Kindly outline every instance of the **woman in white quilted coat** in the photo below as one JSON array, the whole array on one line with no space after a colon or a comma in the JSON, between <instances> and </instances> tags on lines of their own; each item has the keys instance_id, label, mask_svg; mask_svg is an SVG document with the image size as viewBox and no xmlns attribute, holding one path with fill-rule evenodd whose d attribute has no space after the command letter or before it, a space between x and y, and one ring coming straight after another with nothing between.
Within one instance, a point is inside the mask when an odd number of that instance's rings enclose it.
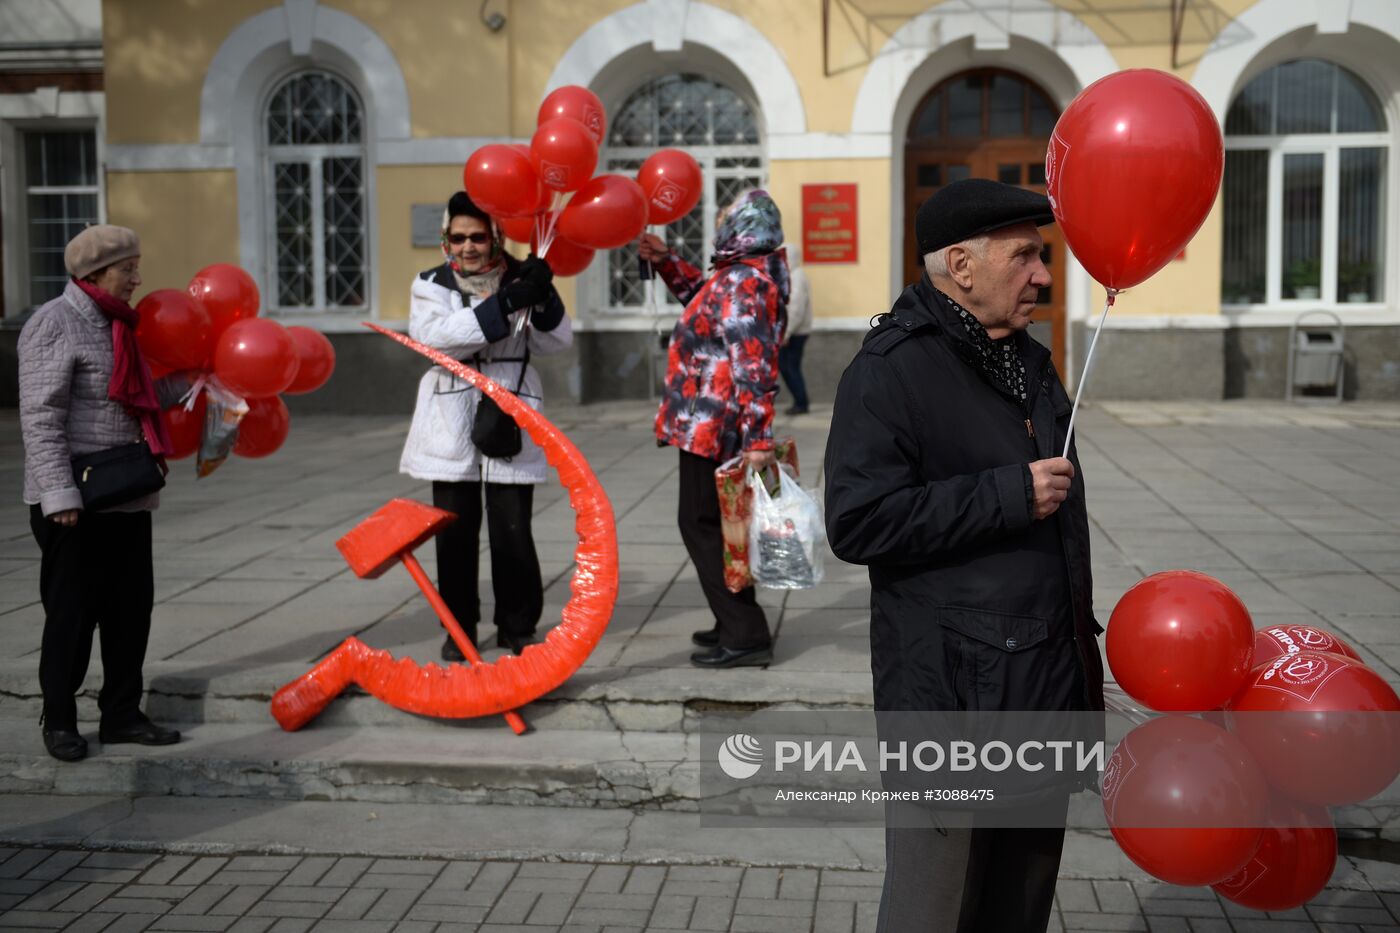
<instances>
[{"instance_id":1,"label":"woman in white quilted coat","mask_svg":"<svg viewBox=\"0 0 1400 933\"><path fill-rule=\"evenodd\" d=\"M485 457L472 442L472 430L483 393L439 367L433 367L421 378L413 418L399 470L432 483L433 505L458 515L458 519L435 538L440 593L475 646L480 613L478 586L479 541L484 499L490 547L497 642L517 654L533 641L543 607L543 587L538 557L531 532L533 487L546 481L548 467L542 450L521 432L521 451L510 457ZM540 378L529 362L529 356L562 352L572 344L571 324L546 264L535 256L520 263L503 251L500 233L489 217L462 191L452 196L444 215L441 243L447 261L418 275L412 285L409 328L411 337L467 363L539 409L542 403ZM449 635L440 652L445 661L460 661L464 658Z\"/></svg>"}]
</instances>

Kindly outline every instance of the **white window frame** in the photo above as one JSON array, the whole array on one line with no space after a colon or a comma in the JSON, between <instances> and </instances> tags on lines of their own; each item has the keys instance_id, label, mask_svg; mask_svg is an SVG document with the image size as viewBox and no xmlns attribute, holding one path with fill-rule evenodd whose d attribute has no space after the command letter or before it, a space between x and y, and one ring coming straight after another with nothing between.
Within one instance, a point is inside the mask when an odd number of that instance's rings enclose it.
<instances>
[{"instance_id":1,"label":"white window frame","mask_svg":"<svg viewBox=\"0 0 1400 933\"><path fill-rule=\"evenodd\" d=\"M261 235L265 289L262 300L268 311L279 318L292 319L359 314L374 316L373 261L371 167L368 142L369 124L363 96L354 82L338 71L317 65L282 74L270 84L257 111L260 179ZM268 111L277 92L289 82L306 74L325 74L345 85L353 95L360 110L361 142L353 144L296 145L268 143L267 138ZM326 270L324 232L325 224L323 166L326 159L358 156L361 162L361 187L363 230L362 254L364 267L363 305L327 305L325 284ZM313 304L285 306L279 302L280 282L278 276L277 210L274 165L293 163L308 164L311 189L312 219Z\"/></svg>"},{"instance_id":2,"label":"white window frame","mask_svg":"<svg viewBox=\"0 0 1400 933\"><path fill-rule=\"evenodd\" d=\"M1389 262L1381 281L1381 295L1378 301L1359 303L1341 302L1336 292L1339 210L1339 171L1341 150L1379 148L1385 150L1386 190L1382 228L1388 245L1392 226L1395 180L1391 172L1393 139L1390 133L1330 133L1262 136L1226 136L1226 150L1266 150L1268 154L1267 180L1268 190L1266 239L1266 278L1265 301L1261 304L1223 303L1223 309L1239 311L1272 307L1284 309L1319 307L1358 309L1384 309L1391 298L1387 287L1392 278ZM1323 193L1320 297L1316 299L1296 298L1287 299L1282 297L1283 179L1285 155L1323 155ZM1386 257L1395 257L1393 246L1386 245Z\"/></svg>"},{"instance_id":3,"label":"white window frame","mask_svg":"<svg viewBox=\"0 0 1400 933\"><path fill-rule=\"evenodd\" d=\"M96 199L96 223L105 223L105 173L101 158L97 127L90 124L69 123L65 124L43 124L19 129L17 143L17 164L23 177L19 193L22 204L20 211L22 232L23 305L27 308L39 306L32 302L33 275L29 236L32 224L28 199L33 195L77 195L90 194ZM28 138L37 135L78 133L87 132L93 135L94 184L78 186L31 185L28 176Z\"/></svg>"}]
</instances>

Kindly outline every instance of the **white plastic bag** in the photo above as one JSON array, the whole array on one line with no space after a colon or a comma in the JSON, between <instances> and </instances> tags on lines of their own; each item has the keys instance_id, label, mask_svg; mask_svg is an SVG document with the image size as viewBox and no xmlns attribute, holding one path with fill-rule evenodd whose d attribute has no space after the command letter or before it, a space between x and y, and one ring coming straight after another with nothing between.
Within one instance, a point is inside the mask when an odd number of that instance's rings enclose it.
<instances>
[{"instance_id":1,"label":"white plastic bag","mask_svg":"<svg viewBox=\"0 0 1400 933\"><path fill-rule=\"evenodd\" d=\"M749 528L749 560L755 585L779 589L801 589L814 587L821 581L825 534L820 504L801 487L786 465L780 465L778 494L771 496L760 472L749 471L747 481L753 492L752 519Z\"/></svg>"}]
</instances>

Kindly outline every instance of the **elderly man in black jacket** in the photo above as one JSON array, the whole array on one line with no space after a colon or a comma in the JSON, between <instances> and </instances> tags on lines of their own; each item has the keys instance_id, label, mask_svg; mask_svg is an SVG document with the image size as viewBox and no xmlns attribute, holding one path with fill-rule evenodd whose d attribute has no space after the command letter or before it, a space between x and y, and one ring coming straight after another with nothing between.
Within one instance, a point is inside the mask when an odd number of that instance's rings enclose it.
<instances>
[{"instance_id":1,"label":"elderly man in black jacket","mask_svg":"<svg viewBox=\"0 0 1400 933\"><path fill-rule=\"evenodd\" d=\"M1071 405L1046 349L1025 333L1040 289L1050 284L1038 227L1054 222L1046 197L991 181L969 180L947 185L920 207L915 228L926 271L870 332L840 382L827 449L826 511L830 544L838 557L870 568L872 665L877 711L1014 711L1103 710L1103 673L1092 610L1088 521L1076 452L1063 456ZM1063 824L1053 828L907 828L887 824L887 870L878 929L883 933L919 931L1044 931L1051 909L1064 835Z\"/></svg>"}]
</instances>

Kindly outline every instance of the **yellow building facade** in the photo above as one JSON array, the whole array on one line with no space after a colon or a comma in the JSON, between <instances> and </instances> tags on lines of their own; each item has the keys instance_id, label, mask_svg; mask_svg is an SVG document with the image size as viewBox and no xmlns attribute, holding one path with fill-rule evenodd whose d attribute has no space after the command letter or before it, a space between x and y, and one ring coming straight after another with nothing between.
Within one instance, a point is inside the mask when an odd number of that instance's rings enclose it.
<instances>
[{"instance_id":1,"label":"yellow building facade","mask_svg":"<svg viewBox=\"0 0 1400 933\"><path fill-rule=\"evenodd\" d=\"M649 150L673 145L693 152L706 170L706 194L693 214L664 232L680 250L703 262L715 212L741 188L761 183L777 198L791 243L819 230L814 198L841 198L850 247L808 263L816 318L808 365L815 398L828 397L872 316L885 310L918 269L910 237L916 205L941 184L973 174L1042 187L1044 144L1055 118L1087 84L1125 67L1166 69L1194 85L1228 131L1225 192L1182 257L1116 303L1096 366L1093 394L1120 397L1282 396L1291 326L1301 311L1329 311L1347 327L1346 390L1355 397L1400 397L1400 201L1395 180L1400 169L1400 4L1385 0L1121 0L1108 6L1081 0L766 0L586 0L282 0L102 0L103 101L97 124L103 218L141 231L148 287L177 287L209 262L237 262L257 278L268 314L330 333L343 359L339 387L316 404L369 411L404 390L416 367L360 332L359 321L404 322L412 276L440 261L435 213L461 182L463 161L482 143L529 141L544 94L567 83L592 88L611 119L598 169L630 173ZM679 309L637 276L634 252L603 254L562 288L578 333L575 352L548 375L554 390L587 400L646 395L654 379L658 342ZM1036 334L1052 346L1072 382L1104 293L1055 241L1055 275ZM7 258L6 318L24 302L21 267Z\"/></svg>"}]
</instances>

